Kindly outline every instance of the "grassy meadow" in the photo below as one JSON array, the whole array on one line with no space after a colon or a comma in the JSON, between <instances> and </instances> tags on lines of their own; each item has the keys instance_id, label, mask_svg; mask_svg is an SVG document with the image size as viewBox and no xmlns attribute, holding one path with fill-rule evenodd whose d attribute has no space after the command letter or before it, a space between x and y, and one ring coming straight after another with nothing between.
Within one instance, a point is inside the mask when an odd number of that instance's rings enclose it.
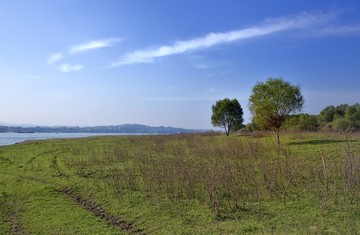
<instances>
[{"instance_id":1,"label":"grassy meadow","mask_svg":"<svg viewBox=\"0 0 360 235\"><path fill-rule=\"evenodd\" d=\"M155 136L115 136L35 141L0 147L0 234L290 234L360 234L360 135L353 133L283 133L281 149L276 148L273 136L260 132L255 134L226 136L214 134L198 134Z\"/></svg>"}]
</instances>

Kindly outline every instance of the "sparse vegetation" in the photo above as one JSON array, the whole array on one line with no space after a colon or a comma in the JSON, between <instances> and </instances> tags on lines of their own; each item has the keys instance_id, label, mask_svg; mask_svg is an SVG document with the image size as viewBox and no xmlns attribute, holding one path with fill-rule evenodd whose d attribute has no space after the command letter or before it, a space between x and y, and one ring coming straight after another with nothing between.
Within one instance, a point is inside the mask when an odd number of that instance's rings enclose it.
<instances>
[{"instance_id":1,"label":"sparse vegetation","mask_svg":"<svg viewBox=\"0 0 360 235\"><path fill-rule=\"evenodd\" d=\"M26 234L42 233L51 234L125 234L129 233L146 234L183 234L302 233L359 233L359 228L360 166L360 135L353 133L287 133L283 135L283 143L280 149L275 148L267 133L259 132L252 136L233 135L228 138L214 134L155 136L97 137L78 139L37 141L0 148L0 224L1 234L21 233Z\"/></svg>"}]
</instances>

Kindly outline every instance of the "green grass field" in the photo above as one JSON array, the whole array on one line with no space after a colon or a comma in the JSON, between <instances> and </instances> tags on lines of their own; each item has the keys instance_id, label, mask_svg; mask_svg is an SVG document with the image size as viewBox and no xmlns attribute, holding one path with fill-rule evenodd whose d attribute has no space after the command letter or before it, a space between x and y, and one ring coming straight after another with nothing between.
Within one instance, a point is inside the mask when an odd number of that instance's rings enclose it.
<instances>
[{"instance_id":1,"label":"green grass field","mask_svg":"<svg viewBox=\"0 0 360 235\"><path fill-rule=\"evenodd\" d=\"M251 135L234 135L229 137L205 134L157 136L118 136L36 141L0 147L0 234L270 234L360 234L360 134L314 133L287 133L282 135L282 148L276 149L273 137L261 132Z\"/></svg>"}]
</instances>

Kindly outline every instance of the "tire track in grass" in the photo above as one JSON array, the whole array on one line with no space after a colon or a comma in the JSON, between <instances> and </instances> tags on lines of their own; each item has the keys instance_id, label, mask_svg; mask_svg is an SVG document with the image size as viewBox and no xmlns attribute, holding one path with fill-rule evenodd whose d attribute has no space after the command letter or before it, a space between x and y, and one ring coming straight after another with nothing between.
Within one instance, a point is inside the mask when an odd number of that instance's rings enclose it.
<instances>
[{"instance_id":1,"label":"tire track in grass","mask_svg":"<svg viewBox=\"0 0 360 235\"><path fill-rule=\"evenodd\" d=\"M124 232L126 232L132 234L139 234L144 235L146 234L142 231L144 230L136 229L133 223L124 220L117 216L112 215L106 211L100 206L96 204L85 199L73 191L67 188L58 191L62 192L68 196L83 208L91 212L97 217L101 219L110 225L111 225L119 229ZM59 167L57 160L58 155L62 154L61 152L56 154L55 154L52 160L52 167L61 173L61 174L66 175Z\"/></svg>"},{"instance_id":2,"label":"tire track in grass","mask_svg":"<svg viewBox=\"0 0 360 235\"><path fill-rule=\"evenodd\" d=\"M22 223L20 221L18 213L13 209L15 208L9 208L8 213L8 217L10 221L10 227L12 234L16 235L20 234L24 234L23 233L24 228Z\"/></svg>"},{"instance_id":3,"label":"tire track in grass","mask_svg":"<svg viewBox=\"0 0 360 235\"><path fill-rule=\"evenodd\" d=\"M18 235L19 234L23 234L23 226L19 219L19 215L17 211L19 209L17 205L13 205L17 202L11 201L7 201L0 206L0 209L7 214L6 215L6 224L8 224L8 226L10 234ZM0 234L2 234L1 232L0 230Z\"/></svg>"},{"instance_id":4,"label":"tire track in grass","mask_svg":"<svg viewBox=\"0 0 360 235\"><path fill-rule=\"evenodd\" d=\"M16 235L21 234L23 234L24 226L21 222L20 219L20 215L22 211L21 203L19 201L17 196L4 190L0 190L0 207L1 219L4 223L1 227L3 228L7 227L5 231L1 231L1 228L0 229L0 234L4 234L2 232ZM1 184L0 184L1 187L3 185Z\"/></svg>"},{"instance_id":5,"label":"tire track in grass","mask_svg":"<svg viewBox=\"0 0 360 235\"><path fill-rule=\"evenodd\" d=\"M45 180L30 176L26 176L17 174L7 174L12 175L24 180L26 180L38 183L38 184L51 186L54 190L64 194L69 197L83 208L92 213L97 217L101 219L108 224L115 227L124 232L131 234L136 234L145 235L146 233L142 230L136 228L134 224L123 219L118 216L111 215L110 213L106 211L100 206L92 202L85 199L73 191L67 188L60 190L51 183ZM17 217L15 213L11 220L11 231L15 234L22 234L22 226L17 223Z\"/></svg>"},{"instance_id":6,"label":"tire track in grass","mask_svg":"<svg viewBox=\"0 0 360 235\"><path fill-rule=\"evenodd\" d=\"M84 209L92 213L99 218L108 224L124 232L131 234L138 234L145 235L146 233L142 230L136 228L133 223L127 221L117 216L112 215L106 211L100 206L92 202L85 199L73 191L67 188L59 190L59 186L55 188L54 184L44 179L39 178L31 176L11 173L7 175L12 175L17 177L21 179L39 183L39 184L51 186L54 190L62 193L69 197L78 204ZM32 164L33 161L40 156L49 154L52 158L50 167L57 171L62 175L66 176L66 174L60 169L58 165L58 161L57 157L62 154L70 150L64 150L55 149L57 150L43 152L33 157L25 163L28 165ZM11 231L15 234L22 234L22 230L20 226L16 223L16 215L11 225Z\"/></svg>"},{"instance_id":7,"label":"tire track in grass","mask_svg":"<svg viewBox=\"0 0 360 235\"><path fill-rule=\"evenodd\" d=\"M136 229L134 225L135 224L133 224L118 217L112 215L107 212L98 205L89 201L88 201L73 191L69 189L65 188L66 189L60 190L60 191L68 196L83 207L85 209L93 213L95 216L100 218L110 225L114 226L123 231L132 234L139 234L144 235L146 234L142 231L144 230Z\"/></svg>"},{"instance_id":8,"label":"tire track in grass","mask_svg":"<svg viewBox=\"0 0 360 235\"><path fill-rule=\"evenodd\" d=\"M60 154L65 153L71 150L69 149L54 149L56 150L47 151L39 153L29 159L26 163L28 165L29 165L35 160L39 157L45 155L55 153Z\"/></svg>"}]
</instances>

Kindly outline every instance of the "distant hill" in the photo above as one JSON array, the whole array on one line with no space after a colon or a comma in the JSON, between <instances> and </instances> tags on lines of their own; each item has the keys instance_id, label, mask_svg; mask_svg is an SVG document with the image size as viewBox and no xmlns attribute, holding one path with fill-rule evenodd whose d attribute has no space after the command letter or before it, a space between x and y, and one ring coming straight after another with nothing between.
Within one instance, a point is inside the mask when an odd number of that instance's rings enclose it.
<instances>
[{"instance_id":1,"label":"distant hill","mask_svg":"<svg viewBox=\"0 0 360 235\"><path fill-rule=\"evenodd\" d=\"M83 127L68 127L64 126L58 127L43 127L39 126L31 127L1 126L0 127L0 133L8 132L27 133L133 133L156 134L164 134L187 133L204 132L207 130L200 130L179 128L159 126L160 127L155 127L137 124L123 124L125 125L105 126Z\"/></svg>"}]
</instances>

